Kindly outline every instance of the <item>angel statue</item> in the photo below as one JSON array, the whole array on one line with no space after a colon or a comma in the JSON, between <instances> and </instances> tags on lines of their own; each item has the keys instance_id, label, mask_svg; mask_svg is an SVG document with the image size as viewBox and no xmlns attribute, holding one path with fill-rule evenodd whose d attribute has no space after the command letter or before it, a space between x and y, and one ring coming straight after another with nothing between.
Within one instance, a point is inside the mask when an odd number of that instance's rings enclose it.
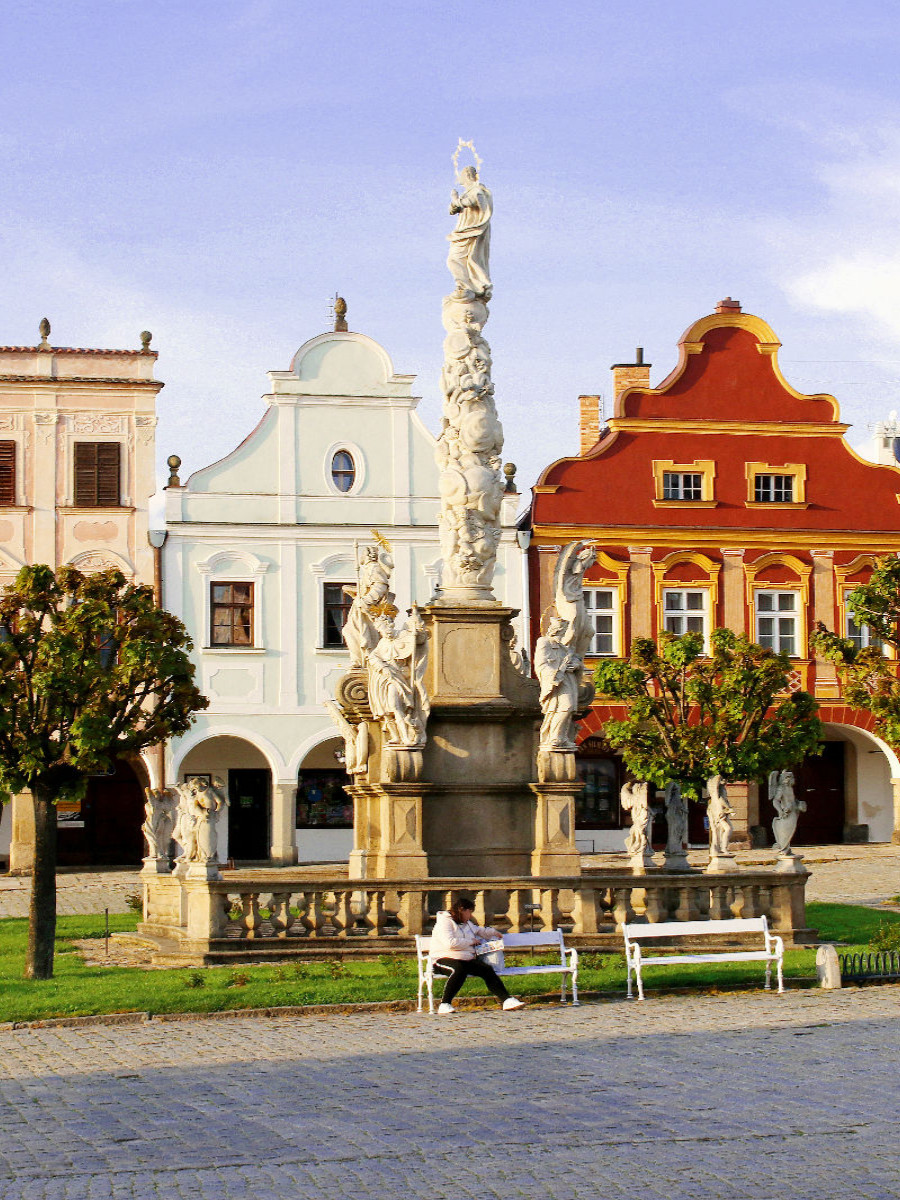
<instances>
[{"instance_id":1,"label":"angel statue","mask_svg":"<svg viewBox=\"0 0 900 1200\"><path fill-rule=\"evenodd\" d=\"M585 572L597 561L594 546L576 541L566 545L560 553L555 566L553 586L555 612L566 624L566 630L562 640L582 659L588 653L593 634L593 627L585 606L583 580Z\"/></svg>"},{"instance_id":2,"label":"angel statue","mask_svg":"<svg viewBox=\"0 0 900 1200\"><path fill-rule=\"evenodd\" d=\"M775 843L779 856L792 857L791 842L795 834L800 813L807 810L806 802L797 800L794 791L795 778L792 770L771 771L768 780L769 797L774 806L776 814L772 824Z\"/></svg>"},{"instance_id":3,"label":"angel statue","mask_svg":"<svg viewBox=\"0 0 900 1200\"><path fill-rule=\"evenodd\" d=\"M345 747L344 766L350 776L366 773L369 754L369 741L368 726L365 720L360 720L356 726L348 721L338 704L330 699L325 701L325 706L342 735Z\"/></svg>"},{"instance_id":4,"label":"angel statue","mask_svg":"<svg viewBox=\"0 0 900 1200\"><path fill-rule=\"evenodd\" d=\"M395 596L390 590L391 573L394 567L390 543L376 531L372 531L379 546L365 546L361 553L357 552L357 587L346 586L344 592L353 599L343 630L343 637L350 653L351 666L357 668L365 667L368 653L379 640L373 620L380 612L397 613L393 603Z\"/></svg>"},{"instance_id":5,"label":"angel statue","mask_svg":"<svg viewBox=\"0 0 900 1200\"><path fill-rule=\"evenodd\" d=\"M578 709L578 697L583 669L582 659L564 641L565 621L557 616L549 620L546 633L535 643L534 668L540 684L540 703L543 716L539 743L541 751L575 751L575 714Z\"/></svg>"},{"instance_id":6,"label":"angel statue","mask_svg":"<svg viewBox=\"0 0 900 1200\"><path fill-rule=\"evenodd\" d=\"M379 640L368 656L368 694L372 713L381 722L390 744L411 748L424 746L427 719L430 709L430 700L424 682L427 659L427 635L418 608L413 605L405 628L397 630L392 617L384 614L375 617Z\"/></svg>"}]
</instances>

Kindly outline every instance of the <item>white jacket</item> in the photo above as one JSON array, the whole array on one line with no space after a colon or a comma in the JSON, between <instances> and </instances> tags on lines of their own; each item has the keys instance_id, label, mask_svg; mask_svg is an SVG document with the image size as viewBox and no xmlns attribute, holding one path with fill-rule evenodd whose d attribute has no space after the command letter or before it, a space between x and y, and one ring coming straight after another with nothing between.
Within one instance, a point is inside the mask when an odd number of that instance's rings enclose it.
<instances>
[{"instance_id":1,"label":"white jacket","mask_svg":"<svg viewBox=\"0 0 900 1200\"><path fill-rule=\"evenodd\" d=\"M432 959L449 958L470 961L475 958L475 944L483 940L488 940L491 936L492 932L469 921L462 924L455 922L448 911L440 911L437 915L434 929L431 936L431 946L429 954Z\"/></svg>"}]
</instances>

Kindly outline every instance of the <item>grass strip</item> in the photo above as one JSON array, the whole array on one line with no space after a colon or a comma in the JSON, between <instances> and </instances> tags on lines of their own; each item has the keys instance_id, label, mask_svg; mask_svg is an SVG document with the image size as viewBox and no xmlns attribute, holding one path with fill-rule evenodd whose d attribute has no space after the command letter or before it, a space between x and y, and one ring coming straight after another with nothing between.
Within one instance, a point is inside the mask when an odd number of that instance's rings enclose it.
<instances>
[{"instance_id":1,"label":"grass strip","mask_svg":"<svg viewBox=\"0 0 900 1200\"><path fill-rule=\"evenodd\" d=\"M129 967L87 967L73 945L77 939L102 938L104 919L99 915L58 918L56 972L50 981L30 981L22 978L27 937L27 921L16 918L0 919L0 1022L18 1022L50 1018L127 1012L174 1013L188 1012L207 1013L236 1009L407 1000L416 996L415 955L382 955L372 960L335 960L196 969L182 968L151 970ZM846 943L848 949L866 950L886 925L900 929L900 915L852 905L812 903L807 906L808 922L823 940ZM764 972L763 964L724 963L712 965L659 967L646 973L646 992L670 988L710 989L715 987L762 986ZM614 992L625 990L624 958L620 952L583 952L579 972L580 991ZM785 957L785 977L799 979L815 974L815 948L787 950ZM513 979L516 994L526 997L552 991L554 976L525 976ZM139 917L134 914L110 915L112 932L134 932ZM481 985L475 980L465 989L465 995L481 994Z\"/></svg>"}]
</instances>

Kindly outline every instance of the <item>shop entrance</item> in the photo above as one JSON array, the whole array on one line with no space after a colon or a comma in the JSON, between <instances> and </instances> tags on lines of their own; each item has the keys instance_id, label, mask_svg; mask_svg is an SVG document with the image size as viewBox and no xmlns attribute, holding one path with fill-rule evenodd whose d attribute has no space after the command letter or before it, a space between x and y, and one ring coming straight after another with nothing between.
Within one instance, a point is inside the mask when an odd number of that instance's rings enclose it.
<instances>
[{"instance_id":1,"label":"shop entrance","mask_svg":"<svg viewBox=\"0 0 900 1200\"><path fill-rule=\"evenodd\" d=\"M233 860L257 861L269 858L270 799L270 772L266 769L228 769L229 812L228 816L229 842L228 854Z\"/></svg>"}]
</instances>

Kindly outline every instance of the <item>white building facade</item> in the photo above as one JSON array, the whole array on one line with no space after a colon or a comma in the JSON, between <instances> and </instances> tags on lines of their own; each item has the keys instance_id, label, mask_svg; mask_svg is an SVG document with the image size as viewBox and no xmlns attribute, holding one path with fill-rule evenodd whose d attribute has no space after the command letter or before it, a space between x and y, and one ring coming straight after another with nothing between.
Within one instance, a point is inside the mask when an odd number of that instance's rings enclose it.
<instances>
[{"instance_id":1,"label":"white building facade","mask_svg":"<svg viewBox=\"0 0 900 1200\"><path fill-rule=\"evenodd\" d=\"M384 348L362 334L340 330L312 338L299 349L287 371L271 371L266 413L251 434L227 457L168 487L163 558L164 605L184 620L194 640L197 682L211 703L187 735L168 745L166 779L171 784L196 774L217 775L228 781L228 857L236 861L278 863L347 860L352 846L352 806L343 790L342 743L324 705L350 661L339 633L350 601L343 587L355 584L355 544L372 544L375 529L391 543L395 567L392 584L401 616L411 604L429 602L440 579L438 470L434 459L435 439L418 416L412 376L396 374ZM511 483L504 499L495 591L498 599L521 612L524 603L523 560L514 525L519 498Z\"/></svg>"}]
</instances>

